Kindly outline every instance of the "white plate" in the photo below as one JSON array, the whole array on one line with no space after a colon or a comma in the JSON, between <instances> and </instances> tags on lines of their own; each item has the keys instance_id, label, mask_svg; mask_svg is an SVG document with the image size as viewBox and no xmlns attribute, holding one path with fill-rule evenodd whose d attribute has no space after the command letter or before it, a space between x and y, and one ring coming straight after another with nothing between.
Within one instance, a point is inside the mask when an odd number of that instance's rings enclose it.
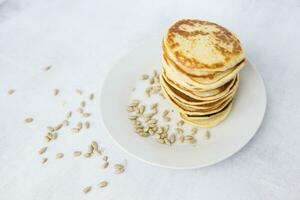
<instances>
[{"instance_id":1,"label":"white plate","mask_svg":"<svg viewBox=\"0 0 300 200\"><path fill-rule=\"evenodd\" d=\"M131 98L137 98L141 100L143 104L148 105L152 102L159 101L159 110L170 109L174 109L168 102L157 95L150 99L144 96L144 89L146 86L146 81L141 81L141 75L147 73L151 73L153 69L160 69L161 65L161 40L150 40L127 54L119 60L109 73L104 81L100 98L100 111L103 122L113 140L126 152L144 162L158 166L176 169L185 169L198 168L214 164L227 158L241 149L252 138L262 122L264 116L266 105L266 94L263 81L258 71L249 62L240 74L240 85L234 103L232 111L226 120L217 126L210 129L211 138L208 140L203 139L203 129L200 128L197 137L198 142L194 145L183 144L177 143L173 146L163 145L157 142L152 138L143 138L134 133L133 127L128 119L129 115L127 111L127 106ZM179 119L175 110L172 118ZM189 131L192 126L186 125L185 131ZM177 120L173 120L173 127ZM132 92L134 86L136 90Z\"/></svg>"}]
</instances>

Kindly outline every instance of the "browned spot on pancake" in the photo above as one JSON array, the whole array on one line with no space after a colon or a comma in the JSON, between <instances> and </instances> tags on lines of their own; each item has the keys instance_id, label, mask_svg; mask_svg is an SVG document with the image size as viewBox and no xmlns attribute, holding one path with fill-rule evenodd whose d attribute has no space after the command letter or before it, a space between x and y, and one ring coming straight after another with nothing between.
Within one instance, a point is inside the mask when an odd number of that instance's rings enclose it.
<instances>
[{"instance_id":1,"label":"browned spot on pancake","mask_svg":"<svg viewBox=\"0 0 300 200\"><path fill-rule=\"evenodd\" d=\"M187 19L182 20L178 21L170 27L166 36L166 41L167 45L170 50L174 55L177 61L183 65L190 68L201 68L214 69L224 67L225 63L231 60L234 56L239 55L242 51L239 40L229 31L225 28L215 23L210 22L206 21ZM178 49L179 45L174 39L176 34L181 36L191 41L193 41L195 37L199 35L206 36L214 37L217 43L212 45L213 47L219 54L224 56L224 62L218 62L209 64L188 56L183 52ZM219 31L214 31L208 32L201 30L195 30L190 32L185 29L184 26L188 26L192 27L196 25L213 26ZM225 44L233 48L225 48L220 44Z\"/></svg>"}]
</instances>

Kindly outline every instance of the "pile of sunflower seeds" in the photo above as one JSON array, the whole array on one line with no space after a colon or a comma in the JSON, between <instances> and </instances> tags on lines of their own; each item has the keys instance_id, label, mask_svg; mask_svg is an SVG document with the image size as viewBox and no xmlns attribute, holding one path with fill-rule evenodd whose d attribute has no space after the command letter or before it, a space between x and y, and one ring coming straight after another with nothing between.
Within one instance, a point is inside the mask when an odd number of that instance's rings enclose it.
<instances>
[{"instance_id":1,"label":"pile of sunflower seeds","mask_svg":"<svg viewBox=\"0 0 300 200\"><path fill-rule=\"evenodd\" d=\"M198 141L195 137L199 129L195 127L191 128L190 133L184 133L184 127L185 123L183 120L179 120L176 124L176 126L173 131L170 131L170 123L173 119L169 116L170 110L163 110L161 116L158 116L159 110L159 106L158 102L152 104L148 106L142 104L140 100L134 98L129 104L127 110L130 114L129 119L132 124L134 128L135 133L142 137L148 137L152 136L158 142L162 144L172 145L177 141L181 143L194 144ZM145 90L145 93L147 97L151 98L153 94L159 94L164 100L164 96L161 90L159 75L155 69L151 75L144 74L141 78L144 81L148 81L148 85ZM204 139L208 139L211 137L207 129L204 134ZM162 120L158 119L162 118Z\"/></svg>"}]
</instances>

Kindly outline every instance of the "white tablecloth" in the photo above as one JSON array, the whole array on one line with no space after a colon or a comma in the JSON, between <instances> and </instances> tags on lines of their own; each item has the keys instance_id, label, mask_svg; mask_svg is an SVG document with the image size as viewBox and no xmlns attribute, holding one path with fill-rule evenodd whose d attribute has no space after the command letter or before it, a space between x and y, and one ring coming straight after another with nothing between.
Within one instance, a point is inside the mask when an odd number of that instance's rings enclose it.
<instances>
[{"instance_id":1,"label":"white tablecloth","mask_svg":"<svg viewBox=\"0 0 300 200\"><path fill-rule=\"evenodd\" d=\"M58 0L5 0L0 7L0 200L34 200L115 199L138 200L144 199L235 200L300 200L300 94L299 90L300 60L299 40L300 32L300 1L260 0L230 1L200 1L158 0L150 1ZM112 142L96 117L92 114L91 129L76 137L64 128L57 140L50 144L45 156L49 158L49 162L42 166L36 149L44 145L43 137L46 126L60 122L68 110L76 108L82 97L77 96L73 90L80 88L84 91L85 98L88 92L97 92L111 65L121 56L147 38L162 35L170 24L179 18L199 18L214 21L227 27L236 33L244 45L248 58L259 70L264 78L267 90L268 102L265 119L259 131L249 144L238 153L225 161L213 166L196 170L180 171L157 168L140 162L122 152ZM73 150L84 150L88 144L94 138L103 146L112 163L128 160L127 172L116 177L110 170L100 170L99 159L72 158ZM102 179L109 180L109 187L101 190L95 186ZM93 189L87 196L81 192L82 188L93 184ZM87 105L87 110L94 112L97 105L95 100ZM30 115L36 120L31 124L24 124L23 119ZM56 152L63 152L66 156L61 160L54 160ZM52 93L54 88L59 88L61 92L55 98ZM17 91L11 96L6 95L9 88L13 88ZM51 65L52 69L46 72L42 69L47 65Z\"/></svg>"}]
</instances>

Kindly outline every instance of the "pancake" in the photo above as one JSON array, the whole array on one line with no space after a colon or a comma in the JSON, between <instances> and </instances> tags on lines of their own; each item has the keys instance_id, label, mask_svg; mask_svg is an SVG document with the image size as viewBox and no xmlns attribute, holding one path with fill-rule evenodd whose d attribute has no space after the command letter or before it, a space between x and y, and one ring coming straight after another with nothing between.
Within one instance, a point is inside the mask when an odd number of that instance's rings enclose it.
<instances>
[{"instance_id":1,"label":"pancake","mask_svg":"<svg viewBox=\"0 0 300 200\"><path fill-rule=\"evenodd\" d=\"M235 36L235 35L225 28L217 24L210 22L198 20L182 19L171 26L167 32L163 41L167 52L171 59L184 71L190 74L197 75L201 75L203 71L215 72L216 71L224 71L235 66L244 59L244 52L239 40Z\"/></svg>"},{"instance_id":2,"label":"pancake","mask_svg":"<svg viewBox=\"0 0 300 200\"><path fill-rule=\"evenodd\" d=\"M232 108L232 102L236 94L239 84L239 73L246 63L244 52L240 42L235 35L225 28L214 23L205 21L184 19L177 22L170 27L167 32L162 41L162 71L160 75L160 84L165 97L176 109L184 121L203 127L210 127L215 126L224 120L229 114Z\"/></svg>"},{"instance_id":3,"label":"pancake","mask_svg":"<svg viewBox=\"0 0 300 200\"><path fill-rule=\"evenodd\" d=\"M232 103L230 103L229 105L219 112L213 115L203 116L196 116L194 117L190 116L180 113L180 116L183 121L190 123L194 125L197 125L201 127L207 127L207 128L215 126L221 122L227 117L230 112L232 108Z\"/></svg>"},{"instance_id":4,"label":"pancake","mask_svg":"<svg viewBox=\"0 0 300 200\"><path fill-rule=\"evenodd\" d=\"M202 105L215 102L233 93L237 90L239 81L239 76L236 77L230 85L226 89L215 95L206 97L200 97L191 93L187 91L176 88L172 85L167 82L164 76L164 74L163 73L160 77L160 81L163 88L169 95L174 97L180 100L182 103L192 105Z\"/></svg>"},{"instance_id":5,"label":"pancake","mask_svg":"<svg viewBox=\"0 0 300 200\"><path fill-rule=\"evenodd\" d=\"M163 58L163 68L168 78L176 83L180 84L181 85L186 88L193 90L199 89L204 90L209 90L214 89L220 87L225 84L236 76L241 69L245 66L246 61L244 60L236 66L236 67L225 72L225 74L216 76L215 78L210 80L206 78L206 83L197 81L196 78L192 77L185 73L181 71L180 71L173 66L169 64Z\"/></svg>"},{"instance_id":6,"label":"pancake","mask_svg":"<svg viewBox=\"0 0 300 200\"><path fill-rule=\"evenodd\" d=\"M167 99L173 104L180 113L183 113L189 115L208 115L216 113L220 111L230 103L233 97L232 95L228 100L227 100L220 104L217 108L213 109L201 109L189 110L185 109L177 104L178 103L171 98L164 90L165 94L164 92L166 99Z\"/></svg>"}]
</instances>

